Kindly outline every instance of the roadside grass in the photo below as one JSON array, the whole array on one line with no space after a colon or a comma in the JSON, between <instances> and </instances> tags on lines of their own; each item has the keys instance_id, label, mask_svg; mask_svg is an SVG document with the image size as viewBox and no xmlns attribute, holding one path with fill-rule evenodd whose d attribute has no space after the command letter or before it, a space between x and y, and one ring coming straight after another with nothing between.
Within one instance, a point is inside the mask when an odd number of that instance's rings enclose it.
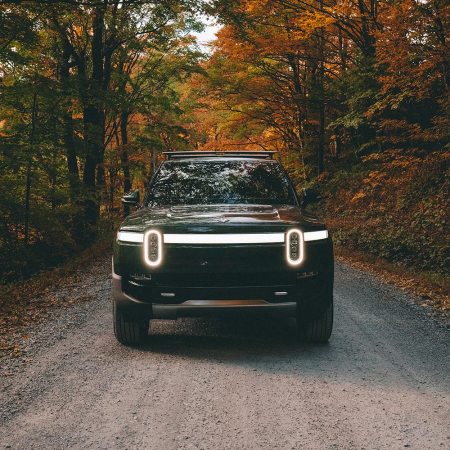
<instances>
[{"instance_id":1,"label":"roadside grass","mask_svg":"<svg viewBox=\"0 0 450 450\"><path fill-rule=\"evenodd\" d=\"M385 259L356 250L351 250L338 245L335 248L335 255L337 260L341 260L362 271L372 274L381 281L395 286L406 292L413 294L417 299L417 304L429 310L430 315L438 314L445 317L446 319L450 319L450 277L439 272L427 271L419 271L415 268L406 266L402 264L391 262Z\"/></svg>"},{"instance_id":2,"label":"roadside grass","mask_svg":"<svg viewBox=\"0 0 450 450\"><path fill-rule=\"evenodd\" d=\"M448 217L449 213L448 194L450 183L448 163L450 152L443 149L429 153L418 151L387 150L358 159L350 154L330 164L334 164L333 170L323 174L321 179L324 201L315 209L319 213L325 210L325 221L332 232L337 256L366 271L374 274L381 279L417 295L420 304L450 316L449 281L449 264Z\"/></svg>"},{"instance_id":3,"label":"roadside grass","mask_svg":"<svg viewBox=\"0 0 450 450\"><path fill-rule=\"evenodd\" d=\"M56 285L72 286L82 281L83 274L89 269L93 262L102 258L111 251L113 236L113 232L104 233L101 240L87 248L59 267L39 273L29 279L1 285L0 296L0 358L7 355L14 356L21 356L21 345L27 338L26 332L27 328L40 322L46 317L52 308L67 307L75 302L71 299L58 299L52 293L52 288ZM17 333L21 334L19 340Z\"/></svg>"},{"instance_id":4,"label":"roadside grass","mask_svg":"<svg viewBox=\"0 0 450 450\"><path fill-rule=\"evenodd\" d=\"M322 206L326 214L327 225L333 230L333 240L338 246L372 255L391 262L414 268L421 272L427 272L448 275L450 249L448 238L448 220L449 212L448 194L450 187L450 174L447 163L450 158L450 151L434 152L425 156L398 151L386 151L382 153L371 155L349 168L345 161L341 161L332 173L324 174L323 183L323 191L326 198Z\"/></svg>"}]
</instances>

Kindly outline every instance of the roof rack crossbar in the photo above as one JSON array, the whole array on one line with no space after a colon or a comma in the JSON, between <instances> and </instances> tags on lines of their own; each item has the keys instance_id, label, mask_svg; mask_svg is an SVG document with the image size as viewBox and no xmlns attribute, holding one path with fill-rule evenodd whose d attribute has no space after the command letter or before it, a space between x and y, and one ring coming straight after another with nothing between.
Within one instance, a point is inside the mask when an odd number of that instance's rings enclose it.
<instances>
[{"instance_id":1,"label":"roof rack crossbar","mask_svg":"<svg viewBox=\"0 0 450 450\"><path fill-rule=\"evenodd\" d=\"M277 153L276 151L177 151L173 152L163 152L163 154L168 160L173 159L191 158L202 157L209 157L213 156L222 157L239 157L252 158L273 159L273 155Z\"/></svg>"}]
</instances>

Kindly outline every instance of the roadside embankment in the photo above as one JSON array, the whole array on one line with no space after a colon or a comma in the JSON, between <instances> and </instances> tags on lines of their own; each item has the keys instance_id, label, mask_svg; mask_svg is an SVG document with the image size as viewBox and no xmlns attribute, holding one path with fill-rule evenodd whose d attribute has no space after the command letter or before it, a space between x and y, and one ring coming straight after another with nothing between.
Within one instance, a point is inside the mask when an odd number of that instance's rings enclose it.
<instances>
[{"instance_id":1,"label":"roadside embankment","mask_svg":"<svg viewBox=\"0 0 450 450\"><path fill-rule=\"evenodd\" d=\"M365 270L374 270L403 288L408 289L422 297L424 301L443 311L450 311L448 266L449 262L448 220L449 212L448 194L450 185L448 167L449 152L436 152L426 155L404 154L398 150L367 156L357 163L349 164L347 160L339 162L332 173L324 174L322 181L322 191L325 197L326 222L331 229L338 254L355 264L363 265Z\"/></svg>"}]
</instances>

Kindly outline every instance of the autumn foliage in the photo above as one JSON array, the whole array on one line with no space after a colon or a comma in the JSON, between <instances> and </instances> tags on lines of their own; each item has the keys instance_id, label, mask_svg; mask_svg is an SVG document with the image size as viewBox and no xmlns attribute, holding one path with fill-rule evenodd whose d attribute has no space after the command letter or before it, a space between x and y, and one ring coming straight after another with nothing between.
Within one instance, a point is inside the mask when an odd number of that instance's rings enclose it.
<instances>
[{"instance_id":1,"label":"autumn foliage","mask_svg":"<svg viewBox=\"0 0 450 450\"><path fill-rule=\"evenodd\" d=\"M222 147L278 150L298 185L320 184L326 201L324 207L338 244L429 270L445 272L448 262L448 248L444 242L448 212L448 142L449 118L448 29L450 8L445 1L343 1L243 1L229 2L216 0L214 10L224 25L212 47L212 56L204 65L207 76L197 76L191 80L189 89L198 99L196 137L202 148Z\"/></svg>"},{"instance_id":2,"label":"autumn foliage","mask_svg":"<svg viewBox=\"0 0 450 450\"><path fill-rule=\"evenodd\" d=\"M181 149L276 149L298 186L319 184L326 199L324 208L336 235L336 242L394 260L442 272L446 269L445 224L448 181L449 80L448 31L450 8L446 0L261 0L165 1L135 0L99 2L1 2L0 20L0 279L8 280L27 275L49 265L56 265L93 241L123 213L119 196L131 188L142 188L154 172L162 151ZM190 33L198 28L199 13L215 16L221 28L207 55L201 53Z\"/></svg>"},{"instance_id":3,"label":"autumn foliage","mask_svg":"<svg viewBox=\"0 0 450 450\"><path fill-rule=\"evenodd\" d=\"M177 84L197 70L201 54L189 32L199 27L195 15L198 8L189 1L138 1L102 2L2 2L0 9L0 191L0 280L13 280L60 263L91 244L115 226L114 221L123 214L119 196L134 186L142 186L154 171L158 152L188 146L180 119L181 112Z\"/></svg>"}]
</instances>

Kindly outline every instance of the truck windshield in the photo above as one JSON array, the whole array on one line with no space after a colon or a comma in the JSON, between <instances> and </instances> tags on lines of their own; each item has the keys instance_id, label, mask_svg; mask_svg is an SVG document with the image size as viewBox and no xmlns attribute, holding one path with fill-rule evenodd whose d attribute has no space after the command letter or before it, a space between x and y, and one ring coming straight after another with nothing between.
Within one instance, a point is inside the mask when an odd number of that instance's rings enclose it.
<instances>
[{"instance_id":1,"label":"truck windshield","mask_svg":"<svg viewBox=\"0 0 450 450\"><path fill-rule=\"evenodd\" d=\"M276 161L233 160L209 161L170 161L163 164L149 189L146 200L146 206L210 204L277 204L296 205L295 196L287 176Z\"/></svg>"}]
</instances>

